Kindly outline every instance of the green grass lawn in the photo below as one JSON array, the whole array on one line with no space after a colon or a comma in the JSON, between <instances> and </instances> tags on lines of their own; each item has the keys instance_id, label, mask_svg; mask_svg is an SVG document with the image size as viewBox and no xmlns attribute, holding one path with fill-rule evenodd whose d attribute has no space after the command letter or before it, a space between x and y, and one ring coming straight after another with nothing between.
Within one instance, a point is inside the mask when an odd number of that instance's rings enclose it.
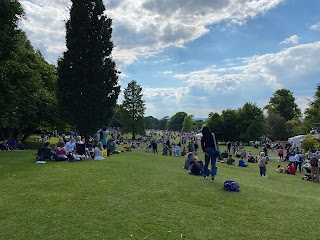
<instances>
[{"instance_id":1,"label":"green grass lawn","mask_svg":"<svg viewBox=\"0 0 320 240\"><path fill-rule=\"evenodd\" d=\"M320 185L302 180L300 172L295 176L276 173L277 160L271 160L267 167L268 179L260 178L258 165L254 164L244 168L218 163L218 174L214 183L201 177L191 176L183 169L184 157L165 157L160 155L146 154L142 149L114 155L102 161L87 160L80 162L48 162L44 164L35 164L35 151L0 152L0 184L1 188L0 207L0 239L152 239L270 239L319 239L318 226L319 214L317 210L320 203ZM223 191L223 182L228 179L236 180L240 185L240 193ZM203 154L199 158L203 160Z\"/></svg>"}]
</instances>

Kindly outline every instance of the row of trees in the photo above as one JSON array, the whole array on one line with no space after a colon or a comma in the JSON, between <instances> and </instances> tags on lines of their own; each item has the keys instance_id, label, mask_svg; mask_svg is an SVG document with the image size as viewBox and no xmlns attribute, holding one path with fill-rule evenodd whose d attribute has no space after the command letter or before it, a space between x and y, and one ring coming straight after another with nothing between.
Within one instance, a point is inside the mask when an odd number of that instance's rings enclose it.
<instances>
[{"instance_id":1,"label":"row of trees","mask_svg":"<svg viewBox=\"0 0 320 240\"><path fill-rule=\"evenodd\" d=\"M206 122L199 120L193 122L193 116L183 112L179 112L170 118L167 116L159 120L150 116L145 118L146 128L189 132L192 131L199 131L204 124L208 125L216 134L219 140L230 141L242 140L246 142L263 137L275 140L285 140L292 136L309 133L314 123L320 123L320 83L317 87L313 100L310 100L309 107L305 110L303 118L300 110L295 102L292 92L286 89L277 90L270 99L269 103L262 109L251 103L245 103L244 106L238 109L230 109L224 110L221 114L217 113L210 113Z\"/></svg>"}]
</instances>

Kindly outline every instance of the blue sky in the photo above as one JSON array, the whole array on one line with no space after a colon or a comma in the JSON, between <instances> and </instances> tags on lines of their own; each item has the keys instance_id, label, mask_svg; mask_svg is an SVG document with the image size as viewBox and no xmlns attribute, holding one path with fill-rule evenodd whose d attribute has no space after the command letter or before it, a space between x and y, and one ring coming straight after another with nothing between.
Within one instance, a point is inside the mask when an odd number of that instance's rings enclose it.
<instances>
[{"instance_id":1,"label":"blue sky","mask_svg":"<svg viewBox=\"0 0 320 240\"><path fill-rule=\"evenodd\" d=\"M122 74L118 78L123 89L134 78L143 88L144 99L147 107L145 115L160 118L173 115L177 112L183 111L196 117L207 117L210 112L220 112L228 108L235 109L241 107L247 102L255 103L260 107L264 107L277 89L285 88L292 91L298 105L304 111L315 92L317 85L320 81L320 1L316 0L303 1L299 0L186 0L182 1L164 0L110 0L104 2L106 6L106 14L113 19L113 38L114 46L113 57ZM20 0L25 9L27 20L21 21L21 26L27 33L35 49L39 49L50 63L56 64L56 60L65 50L65 31L63 21L68 18L69 0ZM118 102L122 101L121 95Z\"/></svg>"}]
</instances>

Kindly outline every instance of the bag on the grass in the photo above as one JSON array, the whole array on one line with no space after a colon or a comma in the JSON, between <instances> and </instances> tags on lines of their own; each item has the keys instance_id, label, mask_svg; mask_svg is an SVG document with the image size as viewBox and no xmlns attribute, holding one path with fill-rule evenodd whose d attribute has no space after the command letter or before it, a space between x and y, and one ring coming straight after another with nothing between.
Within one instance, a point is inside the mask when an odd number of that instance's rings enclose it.
<instances>
[{"instance_id":1,"label":"bag on the grass","mask_svg":"<svg viewBox=\"0 0 320 240\"><path fill-rule=\"evenodd\" d=\"M224 182L224 190L229 191L234 191L238 192L240 191L240 187L238 183L234 181L230 180L228 180Z\"/></svg>"}]
</instances>

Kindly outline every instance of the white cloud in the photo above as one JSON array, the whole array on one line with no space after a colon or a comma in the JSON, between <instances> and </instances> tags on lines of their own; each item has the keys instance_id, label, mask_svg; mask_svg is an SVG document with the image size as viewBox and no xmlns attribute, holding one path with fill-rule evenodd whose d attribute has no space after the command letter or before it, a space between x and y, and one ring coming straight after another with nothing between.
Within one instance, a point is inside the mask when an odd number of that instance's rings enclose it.
<instances>
[{"instance_id":1,"label":"white cloud","mask_svg":"<svg viewBox=\"0 0 320 240\"><path fill-rule=\"evenodd\" d=\"M320 31L320 23L316 23L318 24L315 24L311 26L310 27L311 30L315 30Z\"/></svg>"},{"instance_id":2,"label":"white cloud","mask_svg":"<svg viewBox=\"0 0 320 240\"><path fill-rule=\"evenodd\" d=\"M298 44L300 39L297 35L294 35L290 37L285 39L284 41L280 42L280 44Z\"/></svg>"},{"instance_id":3,"label":"white cloud","mask_svg":"<svg viewBox=\"0 0 320 240\"><path fill-rule=\"evenodd\" d=\"M157 103L151 115L161 117L158 113L164 112L158 107L161 106L169 113L173 114L179 111L184 111L199 117L206 117L209 112L220 112L228 108L235 109L242 106L246 102L256 103L259 107L264 107L268 102L273 93L278 89L285 88L293 91L293 95L297 98L296 102L303 111L307 106L307 98L311 98L314 93L317 82L319 82L320 70L317 66L320 66L320 42L316 42L289 48L277 53L258 56L254 56L243 59L239 65L221 68L214 66L198 71L191 72L186 74L175 74L175 78L179 79L184 87L176 89L165 88L157 89L146 88L144 94L151 105Z\"/></svg>"},{"instance_id":4,"label":"white cloud","mask_svg":"<svg viewBox=\"0 0 320 240\"><path fill-rule=\"evenodd\" d=\"M182 47L187 43L200 37L208 32L208 26L224 20L230 20L238 23L242 23L258 14L265 12L281 3L284 0L261 0L257 1L235 0L201 0L197 1L191 0L180 1L164 0L138 0L134 1L128 0L105 0L106 10L107 15L113 19L113 40L116 47L113 52L114 58L119 66L131 64L136 60L138 56L150 56L163 50L168 47ZM60 56L65 48L65 42L64 38L65 34L64 21L68 18L69 14L70 0L22 0L20 1L26 12L27 20L22 22L21 25L26 32L35 48L44 51L44 57L52 63Z\"/></svg>"}]
</instances>

